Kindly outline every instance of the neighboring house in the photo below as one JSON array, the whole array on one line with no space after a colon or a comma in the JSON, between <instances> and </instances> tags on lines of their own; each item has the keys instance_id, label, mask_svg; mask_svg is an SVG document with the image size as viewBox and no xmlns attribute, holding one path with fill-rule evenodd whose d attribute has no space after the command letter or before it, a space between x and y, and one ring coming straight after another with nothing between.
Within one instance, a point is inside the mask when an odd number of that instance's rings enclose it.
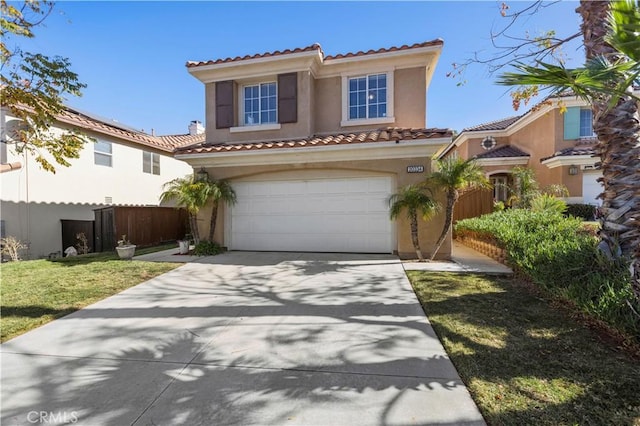
<instances>
[{"instance_id":1,"label":"neighboring house","mask_svg":"<svg viewBox=\"0 0 640 426\"><path fill-rule=\"evenodd\" d=\"M191 122L189 135L153 136L108 120L102 119L70 109L60 115L50 131L57 132L61 129L75 128L94 138L96 142L88 142L78 158L70 160L71 166L65 167L54 163L56 170L55 174L42 170L32 155L16 153L11 141L10 130L19 123L4 107L1 118L3 132L2 136L1 215L2 236L14 236L29 245L28 258L40 258L63 250L61 236L61 220L94 220L94 209L112 205L158 205L163 184L169 180L189 174L192 170L185 162L175 159L172 154L175 147L204 140L204 130L198 122Z\"/></svg>"},{"instance_id":2,"label":"neighboring house","mask_svg":"<svg viewBox=\"0 0 640 426\"><path fill-rule=\"evenodd\" d=\"M203 143L176 150L176 158L186 161L196 170L203 168L213 178L230 180L238 195L238 202L218 216L215 239L232 250L398 253L402 257L416 256L410 238L408 222L403 218L393 223L389 218L388 197L402 186L422 181L430 171L432 155L451 141L451 130L426 128L426 95L443 43L440 39L414 45L326 56L319 45L241 57L187 63L188 72L205 84L206 106L206 139ZM425 253L432 250L443 223L442 215L421 224L420 241ZM200 213L201 232L208 232L209 207ZM451 245L447 241L439 257L448 257Z\"/></svg>"},{"instance_id":3,"label":"neighboring house","mask_svg":"<svg viewBox=\"0 0 640 426\"><path fill-rule=\"evenodd\" d=\"M569 195L564 199L569 203L600 204L598 196L602 191L602 187L598 180L602 175L597 165L600 159L594 156L594 145L597 139L593 131L591 108L586 102L574 96L565 96L548 99L522 115L479 125L464 129L453 142L438 154L438 158L457 156L464 159L475 158L478 164L482 166L494 187L494 201L507 201L509 196L507 187L514 184L511 171L515 166L530 167L533 171L541 188L554 184L563 185L568 189Z\"/></svg>"}]
</instances>

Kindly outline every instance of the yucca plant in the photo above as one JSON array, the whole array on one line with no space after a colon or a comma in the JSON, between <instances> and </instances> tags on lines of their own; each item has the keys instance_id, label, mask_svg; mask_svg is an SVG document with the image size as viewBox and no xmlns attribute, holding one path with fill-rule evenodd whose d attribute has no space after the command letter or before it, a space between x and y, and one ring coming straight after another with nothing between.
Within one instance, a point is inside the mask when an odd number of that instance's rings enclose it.
<instances>
[{"instance_id":1,"label":"yucca plant","mask_svg":"<svg viewBox=\"0 0 640 426\"><path fill-rule=\"evenodd\" d=\"M417 185L408 185L400 189L398 193L392 195L388 200L390 208L390 215L391 219L396 219L405 210L410 223L410 228L412 243L419 261L423 263L424 259L420 246L418 234L418 213L425 220L430 219L439 209L439 205L430 195L428 189Z\"/></svg>"},{"instance_id":2,"label":"yucca plant","mask_svg":"<svg viewBox=\"0 0 640 426\"><path fill-rule=\"evenodd\" d=\"M437 171L431 173L425 181L425 185L435 189L445 191L446 197L445 224L429 260L433 260L440 249L447 235L450 231L452 227L454 206L460 195L461 190L469 188L491 188L490 183L481 167L473 160L464 160L460 158L449 157L444 159L436 161L437 167Z\"/></svg>"}]
</instances>

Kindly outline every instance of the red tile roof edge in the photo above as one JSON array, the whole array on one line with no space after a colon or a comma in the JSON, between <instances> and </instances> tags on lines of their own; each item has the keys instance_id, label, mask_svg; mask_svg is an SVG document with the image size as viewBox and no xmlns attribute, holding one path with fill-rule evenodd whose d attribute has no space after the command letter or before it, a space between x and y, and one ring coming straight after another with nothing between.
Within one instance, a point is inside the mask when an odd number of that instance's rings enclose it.
<instances>
[{"instance_id":1,"label":"red tile roof edge","mask_svg":"<svg viewBox=\"0 0 640 426\"><path fill-rule=\"evenodd\" d=\"M394 52L439 45L442 46L445 42L441 39L435 39L433 40L409 45L395 46L373 50L353 52L325 56L321 46L317 42L312 45L300 48L280 50L256 54L216 59L205 61L187 61L186 67L191 68L208 65L215 65L253 59L264 58L311 51L318 50L325 60L333 60L377 54Z\"/></svg>"},{"instance_id":2,"label":"red tile roof edge","mask_svg":"<svg viewBox=\"0 0 640 426\"><path fill-rule=\"evenodd\" d=\"M187 144L191 145L195 142L204 141L205 134L193 135L168 135L156 136L132 129L126 129L124 124L116 123L112 123L92 117L86 113L66 106L63 111L54 118L60 123L80 128L84 130L93 132L109 136L132 143L155 148L168 153L172 153L177 148ZM17 108L29 109L30 108L22 105Z\"/></svg>"},{"instance_id":3,"label":"red tile roof edge","mask_svg":"<svg viewBox=\"0 0 640 426\"><path fill-rule=\"evenodd\" d=\"M222 143L213 145L201 144L179 147L173 151L177 154L201 154L217 152L222 153L226 152L251 151L269 149L281 149L320 146L328 146L408 140L429 139L441 137L451 137L453 132L449 129L427 128L420 129L408 128L384 128L375 130L369 130L358 132L323 135L314 135L308 138L243 143L227 144Z\"/></svg>"}]
</instances>

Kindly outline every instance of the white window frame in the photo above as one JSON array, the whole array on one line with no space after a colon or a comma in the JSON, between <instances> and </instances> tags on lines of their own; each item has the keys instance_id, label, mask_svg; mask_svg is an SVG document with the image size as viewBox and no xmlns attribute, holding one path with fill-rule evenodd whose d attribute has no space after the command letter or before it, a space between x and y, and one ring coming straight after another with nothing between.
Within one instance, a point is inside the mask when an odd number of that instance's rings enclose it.
<instances>
[{"instance_id":1,"label":"white window frame","mask_svg":"<svg viewBox=\"0 0 640 426\"><path fill-rule=\"evenodd\" d=\"M593 129L593 111L589 108L580 108L579 127L579 138L588 138L595 137L596 135L594 130ZM590 133L585 135L582 134L583 124L582 115L583 111L589 111L591 114L591 120Z\"/></svg>"},{"instance_id":2,"label":"white window frame","mask_svg":"<svg viewBox=\"0 0 640 426\"><path fill-rule=\"evenodd\" d=\"M277 104L278 88L277 80L272 77L268 79L257 79L243 82L243 84L238 84L237 91L238 106L237 111L239 115L238 126L229 128L230 133L237 133L261 131L277 130L281 129L281 125L278 121L278 106ZM244 87L260 85L270 83L276 83L276 123L258 124L246 124L244 121L245 117L244 102Z\"/></svg>"},{"instance_id":3,"label":"white window frame","mask_svg":"<svg viewBox=\"0 0 640 426\"><path fill-rule=\"evenodd\" d=\"M262 81L249 83L241 85L239 98L241 123L242 126L248 126L252 127L257 126L273 125L278 123L278 107L277 103L278 95L278 86L276 80L269 80L267 81ZM255 124L250 124L245 122L245 108L244 110L245 102L245 88L257 86L260 97L261 86L265 84L275 84L275 95L276 103L275 114L276 112L275 122L264 123L260 122ZM261 120L262 111L260 105L259 113L258 113ZM259 96L259 105L261 99Z\"/></svg>"},{"instance_id":4,"label":"white window frame","mask_svg":"<svg viewBox=\"0 0 640 426\"><path fill-rule=\"evenodd\" d=\"M109 141L99 140L94 145L94 165L106 167L113 167L113 143ZM98 155L104 157L109 158L109 165L104 164L100 164L95 161ZM99 142L100 143L108 144L110 148L110 152L98 151Z\"/></svg>"},{"instance_id":5,"label":"white window frame","mask_svg":"<svg viewBox=\"0 0 640 426\"><path fill-rule=\"evenodd\" d=\"M394 71L391 69L378 69L376 70L370 70L365 74L342 74L342 119L340 125L343 127L363 125L384 124L395 123L394 110ZM386 74L387 88L387 97L386 101L387 113L387 117L382 117L363 119L349 119L349 79L365 77L378 74Z\"/></svg>"},{"instance_id":6,"label":"white window frame","mask_svg":"<svg viewBox=\"0 0 640 426\"><path fill-rule=\"evenodd\" d=\"M143 173L147 174L158 175L158 177L161 173L160 160L161 157L160 154L149 151L142 151L143 155L142 169ZM150 170L145 172L145 158L148 154L149 158L149 162ZM155 167L156 163L154 161L155 158L157 158L157 171Z\"/></svg>"}]
</instances>

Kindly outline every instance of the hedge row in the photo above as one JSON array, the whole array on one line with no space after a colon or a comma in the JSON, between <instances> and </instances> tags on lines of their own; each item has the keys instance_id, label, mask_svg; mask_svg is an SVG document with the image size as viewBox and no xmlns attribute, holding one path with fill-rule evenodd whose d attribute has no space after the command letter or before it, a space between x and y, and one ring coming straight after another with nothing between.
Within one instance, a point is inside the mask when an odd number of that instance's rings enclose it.
<instances>
[{"instance_id":1,"label":"hedge row","mask_svg":"<svg viewBox=\"0 0 640 426\"><path fill-rule=\"evenodd\" d=\"M571 300L584 311L633 336L640 336L640 322L630 307L629 302L640 313L640 306L633 297L627 263L619 261L615 263L605 258L596 251L598 241L593 232L584 228L581 220L573 217L566 218L557 213L537 212L521 209L512 209L456 222L455 231L459 237L471 236L493 242L506 250L508 264L554 295Z\"/></svg>"}]
</instances>

